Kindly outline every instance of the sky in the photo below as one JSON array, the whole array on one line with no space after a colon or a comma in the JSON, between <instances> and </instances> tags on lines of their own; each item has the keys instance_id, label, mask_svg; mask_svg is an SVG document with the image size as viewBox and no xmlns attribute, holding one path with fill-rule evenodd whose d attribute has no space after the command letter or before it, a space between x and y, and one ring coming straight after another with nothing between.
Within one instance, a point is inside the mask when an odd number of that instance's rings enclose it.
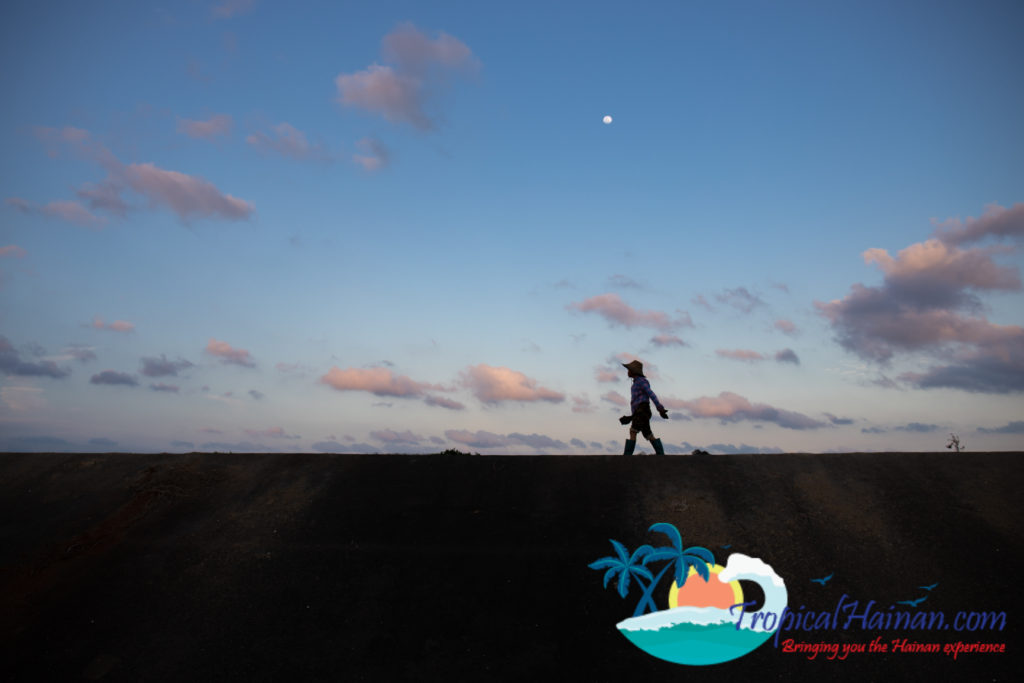
<instances>
[{"instance_id":1,"label":"sky","mask_svg":"<svg viewBox=\"0 0 1024 683\"><path fill-rule=\"evenodd\" d=\"M484 454L609 454L622 452L631 384L621 364L638 358L669 417L651 422L667 453L941 451L954 433L969 452L1024 449L1024 299L1020 276L1024 238L1023 5L1015 0L862 2L281 2L245 0L14 2L0 8L0 366L0 451L477 452Z\"/></svg>"}]
</instances>

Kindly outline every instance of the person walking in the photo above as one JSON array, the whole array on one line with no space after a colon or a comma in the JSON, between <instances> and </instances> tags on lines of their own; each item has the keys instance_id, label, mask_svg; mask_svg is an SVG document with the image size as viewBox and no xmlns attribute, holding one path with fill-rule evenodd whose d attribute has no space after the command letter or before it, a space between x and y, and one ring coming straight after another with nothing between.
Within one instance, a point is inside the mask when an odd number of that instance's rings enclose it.
<instances>
[{"instance_id":1,"label":"person walking","mask_svg":"<svg viewBox=\"0 0 1024 683\"><path fill-rule=\"evenodd\" d=\"M637 433L641 433L652 445L657 455L665 455L661 439L654 437L650 424L652 414L649 400L653 401L662 419L668 419L668 413L652 390L648 380L643 374L643 364L638 360L634 360L629 363L621 364L627 369L628 375L632 379L631 396L631 404L632 415L620 417L620 424L630 424L629 437L626 441L623 455L629 456L633 454L635 447Z\"/></svg>"}]
</instances>

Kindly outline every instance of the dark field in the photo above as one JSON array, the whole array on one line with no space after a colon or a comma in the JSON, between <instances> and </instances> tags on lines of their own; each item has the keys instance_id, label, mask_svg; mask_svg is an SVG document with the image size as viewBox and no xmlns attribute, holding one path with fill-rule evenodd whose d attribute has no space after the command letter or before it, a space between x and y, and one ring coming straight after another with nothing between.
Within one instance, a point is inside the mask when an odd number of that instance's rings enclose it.
<instances>
[{"instance_id":1,"label":"dark field","mask_svg":"<svg viewBox=\"0 0 1024 683\"><path fill-rule=\"evenodd\" d=\"M1024 670L1021 583L1024 554L1024 453L620 457L269 455L0 454L0 681L434 681L545 680L550 676L566 681L821 680L892 681L940 677L944 681L1012 681ZM884 611L897 601L928 597L915 610L942 611L951 623L957 612L1006 612L1004 630L796 630L781 636L807 642L888 643L897 638L926 643L1005 642L1006 654L854 653L843 661L783 652L770 641L746 657L709 668L662 663L637 649L616 631L615 623L631 615L638 593L623 599L587 564L612 553L611 537L630 547L667 542L646 529L655 522L671 522L681 530L684 546L705 545L723 565L731 551L761 558L786 580L790 608L832 612L843 594ZM825 586L810 582L832 573Z\"/></svg>"}]
</instances>

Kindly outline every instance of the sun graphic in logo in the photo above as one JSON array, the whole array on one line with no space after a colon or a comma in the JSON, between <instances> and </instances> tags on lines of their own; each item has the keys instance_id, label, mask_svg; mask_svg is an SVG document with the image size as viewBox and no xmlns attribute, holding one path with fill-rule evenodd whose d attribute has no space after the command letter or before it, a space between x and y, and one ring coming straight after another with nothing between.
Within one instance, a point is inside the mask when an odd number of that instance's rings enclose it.
<instances>
[{"instance_id":1,"label":"sun graphic in logo","mask_svg":"<svg viewBox=\"0 0 1024 683\"><path fill-rule=\"evenodd\" d=\"M668 602L670 609L682 606L697 607L712 607L727 610L734 605L743 604L743 594L741 586L738 580L727 582L716 580L725 567L717 564L712 567L708 567L710 574L708 581L700 580L696 568L691 566L686 580L681 588L673 581L669 591ZM690 580L697 576L697 580Z\"/></svg>"}]
</instances>

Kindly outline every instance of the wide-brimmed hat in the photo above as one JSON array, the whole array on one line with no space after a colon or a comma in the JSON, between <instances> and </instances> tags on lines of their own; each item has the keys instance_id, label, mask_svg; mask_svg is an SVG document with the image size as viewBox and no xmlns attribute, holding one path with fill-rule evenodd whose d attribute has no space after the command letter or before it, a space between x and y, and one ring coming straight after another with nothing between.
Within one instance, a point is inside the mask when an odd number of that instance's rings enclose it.
<instances>
[{"instance_id":1,"label":"wide-brimmed hat","mask_svg":"<svg viewBox=\"0 0 1024 683\"><path fill-rule=\"evenodd\" d=\"M629 370L633 371L637 376L643 377L643 364L638 360L634 360L627 364L625 363L621 364Z\"/></svg>"}]
</instances>

